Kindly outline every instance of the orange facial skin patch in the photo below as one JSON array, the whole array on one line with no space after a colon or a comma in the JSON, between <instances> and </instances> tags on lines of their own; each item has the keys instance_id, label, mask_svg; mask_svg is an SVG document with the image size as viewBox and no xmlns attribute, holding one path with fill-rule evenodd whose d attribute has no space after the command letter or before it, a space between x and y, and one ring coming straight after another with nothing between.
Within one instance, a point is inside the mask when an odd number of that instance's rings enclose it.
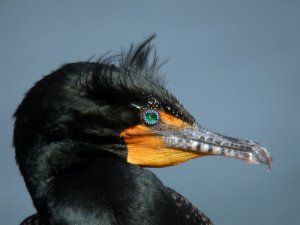
<instances>
[{"instance_id":1,"label":"orange facial skin patch","mask_svg":"<svg viewBox=\"0 0 300 225\"><path fill-rule=\"evenodd\" d=\"M171 115L164 112L159 112L160 117L163 124L174 128L177 129L191 128L191 125L188 124L180 119L177 118Z\"/></svg>"},{"instance_id":2,"label":"orange facial skin patch","mask_svg":"<svg viewBox=\"0 0 300 225\"><path fill-rule=\"evenodd\" d=\"M152 127L144 124L140 124L126 129L119 135L123 138L127 145L128 153L127 158L127 162L137 165L149 167L163 167L175 165L197 157L201 157L201 154L194 152L189 151L170 148L166 146L162 137L152 132ZM160 116L160 123L161 129L182 129L191 127L192 126L183 121L173 116L163 112L159 112Z\"/></svg>"}]
</instances>

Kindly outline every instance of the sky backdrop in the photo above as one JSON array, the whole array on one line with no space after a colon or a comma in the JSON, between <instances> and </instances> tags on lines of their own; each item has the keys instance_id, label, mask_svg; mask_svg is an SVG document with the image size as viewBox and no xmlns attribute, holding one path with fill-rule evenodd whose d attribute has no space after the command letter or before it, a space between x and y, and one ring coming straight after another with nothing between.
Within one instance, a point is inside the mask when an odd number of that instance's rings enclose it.
<instances>
[{"instance_id":1,"label":"sky backdrop","mask_svg":"<svg viewBox=\"0 0 300 225\"><path fill-rule=\"evenodd\" d=\"M165 184L175 189L208 215L216 225L293 225L300 224L300 151L299 147L300 127L300 1L257 0L253 1L224 0L200 1L64 1L26 1L0 0L0 136L0 225L17 225L26 217L35 212L32 203L14 159L14 151L12 145L13 113L27 91L35 82L67 62L84 61L93 56L100 56L111 50L116 54L122 47L126 48L132 43L138 43L154 32L158 37L152 42L156 45L158 55L162 60L169 59L162 69L168 80L168 88L196 118L202 126L232 136L258 141L268 148L274 159L272 170L268 172L266 166L250 165L234 159L218 157L206 157L193 160L179 166L153 170Z\"/></svg>"}]
</instances>

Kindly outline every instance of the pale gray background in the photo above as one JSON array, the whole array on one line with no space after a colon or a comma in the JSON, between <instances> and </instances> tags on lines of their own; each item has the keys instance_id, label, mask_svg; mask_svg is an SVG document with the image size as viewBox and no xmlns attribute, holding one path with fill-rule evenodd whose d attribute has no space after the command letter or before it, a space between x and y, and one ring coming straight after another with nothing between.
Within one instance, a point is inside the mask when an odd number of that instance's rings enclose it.
<instances>
[{"instance_id":1,"label":"pale gray background","mask_svg":"<svg viewBox=\"0 0 300 225\"><path fill-rule=\"evenodd\" d=\"M12 132L13 120L11 116L27 90L38 80L64 63L87 59L94 55L100 56L109 50L116 52L121 48L140 41L154 32L159 35L154 41L161 59L171 59L162 69L167 75L169 88L184 104L203 126L230 135L256 140L268 147L274 158L273 169L268 173L266 167L250 165L232 159L216 157L200 158L176 167L153 170L165 183L180 192L206 213L216 224L227 225L294 225L299 224L300 200L300 151L299 147L300 131L300 106L299 102L300 92L300 1L246 1L116 1L22 1L0 0L0 19L1 131L0 173L1 177L0 225L16 225L27 216L35 212L25 186L14 161L14 154L12 146Z\"/></svg>"}]
</instances>

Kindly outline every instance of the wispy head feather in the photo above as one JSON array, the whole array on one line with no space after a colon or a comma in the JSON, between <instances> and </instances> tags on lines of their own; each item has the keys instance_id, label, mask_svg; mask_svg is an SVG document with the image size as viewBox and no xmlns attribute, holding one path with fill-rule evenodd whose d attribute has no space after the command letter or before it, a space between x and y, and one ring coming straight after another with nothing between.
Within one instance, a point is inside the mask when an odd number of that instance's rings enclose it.
<instances>
[{"instance_id":1,"label":"wispy head feather","mask_svg":"<svg viewBox=\"0 0 300 225\"><path fill-rule=\"evenodd\" d=\"M107 54L100 58L97 62L85 64L83 65L82 74L82 78L81 82L86 90L87 95L94 100L102 103L106 102L111 105L126 105L135 104L140 105L143 107L153 107L162 109L176 115L180 114L184 117L192 120L191 116L186 112L183 112L183 107L173 95L166 89L164 77L159 73L159 69L162 65L159 61L154 48L151 42L156 35L152 35L144 41L136 46L132 44L128 50L122 50L120 54L110 55Z\"/></svg>"},{"instance_id":2,"label":"wispy head feather","mask_svg":"<svg viewBox=\"0 0 300 225\"><path fill-rule=\"evenodd\" d=\"M129 49L130 50L124 51L123 49L121 56L122 57L119 63L119 67L124 69L128 69L136 72L143 73L148 76L153 76L157 75L159 69L162 65L163 64L159 64L159 62L158 58L156 54L156 51L151 42L155 37L155 33L148 38L144 41L135 47L132 43ZM151 55L152 52L153 54L152 59L150 59ZM154 52L151 51L154 50Z\"/></svg>"}]
</instances>

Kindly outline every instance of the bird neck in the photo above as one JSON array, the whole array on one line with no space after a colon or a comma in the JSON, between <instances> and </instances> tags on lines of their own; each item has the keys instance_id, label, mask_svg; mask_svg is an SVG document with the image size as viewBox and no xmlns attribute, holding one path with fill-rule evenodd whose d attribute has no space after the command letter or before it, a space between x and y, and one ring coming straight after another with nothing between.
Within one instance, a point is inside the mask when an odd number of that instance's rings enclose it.
<instances>
[{"instance_id":1,"label":"bird neck","mask_svg":"<svg viewBox=\"0 0 300 225\"><path fill-rule=\"evenodd\" d=\"M89 143L67 140L63 141L55 142L42 146L33 148L39 148L39 151L32 149L29 159L24 163L22 172L25 180L26 185L33 199L35 206L41 203L50 190L49 183L55 178L66 174L75 173L81 170L97 160L107 158L112 159L116 158L125 161L126 155L122 154L126 151L121 151L117 154L111 150L117 148L116 144L105 144L102 146Z\"/></svg>"}]
</instances>

